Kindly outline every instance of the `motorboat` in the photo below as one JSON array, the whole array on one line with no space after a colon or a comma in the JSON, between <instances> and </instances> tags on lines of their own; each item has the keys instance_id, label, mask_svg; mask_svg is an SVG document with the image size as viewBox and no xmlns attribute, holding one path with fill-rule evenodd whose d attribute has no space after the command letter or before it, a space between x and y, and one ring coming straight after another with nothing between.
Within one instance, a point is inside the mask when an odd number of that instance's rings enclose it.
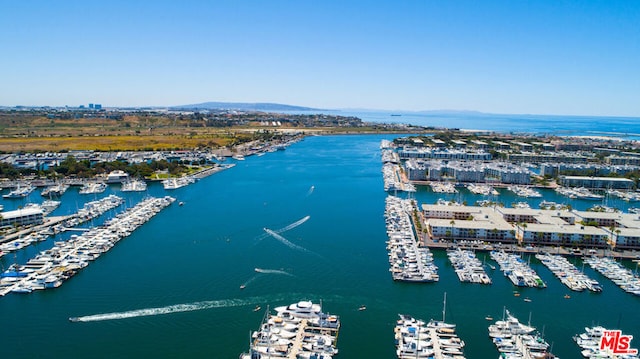
<instances>
[{"instance_id":1,"label":"motorboat","mask_svg":"<svg viewBox=\"0 0 640 359\"><path fill-rule=\"evenodd\" d=\"M24 187L19 185L17 188L2 196L3 198L8 199L13 199L24 198L28 196L29 194L35 190L35 187L31 186L32 185L24 186Z\"/></svg>"},{"instance_id":2,"label":"motorboat","mask_svg":"<svg viewBox=\"0 0 640 359\"><path fill-rule=\"evenodd\" d=\"M287 306L276 307L275 310L279 316L285 317L304 318L308 318L317 317L321 311L321 307L319 304L315 304L309 301L299 301L299 302L291 304Z\"/></svg>"},{"instance_id":3,"label":"motorboat","mask_svg":"<svg viewBox=\"0 0 640 359\"><path fill-rule=\"evenodd\" d=\"M141 180L133 179L135 180L129 180L122 182L121 189L121 191L126 192L141 192L146 190L147 189L147 185L145 181Z\"/></svg>"},{"instance_id":4,"label":"motorboat","mask_svg":"<svg viewBox=\"0 0 640 359\"><path fill-rule=\"evenodd\" d=\"M96 194L104 192L108 186L107 185L106 183L102 182L88 182L83 185L83 186L79 191L80 194Z\"/></svg>"}]
</instances>

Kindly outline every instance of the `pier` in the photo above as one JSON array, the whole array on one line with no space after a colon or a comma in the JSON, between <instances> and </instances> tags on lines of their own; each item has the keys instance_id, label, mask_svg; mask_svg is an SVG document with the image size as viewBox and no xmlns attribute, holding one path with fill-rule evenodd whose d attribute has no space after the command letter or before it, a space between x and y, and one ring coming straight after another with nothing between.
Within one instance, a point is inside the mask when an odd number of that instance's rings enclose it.
<instances>
[{"instance_id":1,"label":"pier","mask_svg":"<svg viewBox=\"0 0 640 359\"><path fill-rule=\"evenodd\" d=\"M0 281L0 297L10 292L21 293L30 293L35 290L39 290L59 287L62 283L101 255L109 250L119 241L130 234L162 210L176 200L168 196L163 198L150 198L142 201L135 206L125 211L104 226L93 228L79 236L73 237L66 241L56 242L53 248L42 251L24 265L13 264L8 270L3 272Z\"/></svg>"},{"instance_id":2,"label":"pier","mask_svg":"<svg viewBox=\"0 0 640 359\"><path fill-rule=\"evenodd\" d=\"M249 359L257 357L276 357L293 359L304 358L314 358L331 357L338 354L336 343L340 326L340 322L338 316L322 313L320 305L305 301L301 301L290 305L276 308L277 315L270 315L268 309L260 326L260 330L253 333L249 353L241 354L240 359Z\"/></svg>"},{"instance_id":3,"label":"pier","mask_svg":"<svg viewBox=\"0 0 640 359\"><path fill-rule=\"evenodd\" d=\"M305 330L308 323L306 319L300 322L300 328L297 333L295 338L290 352L287 356L287 358L292 359L296 359L298 355L298 353L302 351L302 346L304 335Z\"/></svg>"},{"instance_id":4,"label":"pier","mask_svg":"<svg viewBox=\"0 0 640 359\"><path fill-rule=\"evenodd\" d=\"M35 232L44 231L73 217L73 215L69 215L65 216L60 216L45 218L44 223L9 234L5 235L4 237L0 238L0 244L6 243Z\"/></svg>"},{"instance_id":5,"label":"pier","mask_svg":"<svg viewBox=\"0 0 640 359\"><path fill-rule=\"evenodd\" d=\"M90 229L88 228L72 228L64 227L60 229L63 231L72 231L83 232L90 231Z\"/></svg>"},{"instance_id":6,"label":"pier","mask_svg":"<svg viewBox=\"0 0 640 359\"><path fill-rule=\"evenodd\" d=\"M224 164L222 165L217 165L213 167L204 169L194 173L191 176L197 179L201 179L211 175L225 170L231 168L235 166L235 164Z\"/></svg>"},{"instance_id":7,"label":"pier","mask_svg":"<svg viewBox=\"0 0 640 359\"><path fill-rule=\"evenodd\" d=\"M435 282L439 280L437 272L437 267L433 262L433 256L427 247L419 247L411 221L411 214L415 211L415 207L410 200L403 200L394 196L388 196L386 200L386 206L385 213L388 237L387 246L391 273L394 280L413 282Z\"/></svg>"},{"instance_id":8,"label":"pier","mask_svg":"<svg viewBox=\"0 0 640 359\"><path fill-rule=\"evenodd\" d=\"M465 357L463 351L465 344L456 334L456 325L438 321L432 320L427 323L421 320L405 315L401 315L395 326L396 354L399 359L422 358L445 359L449 358L464 359Z\"/></svg>"}]
</instances>

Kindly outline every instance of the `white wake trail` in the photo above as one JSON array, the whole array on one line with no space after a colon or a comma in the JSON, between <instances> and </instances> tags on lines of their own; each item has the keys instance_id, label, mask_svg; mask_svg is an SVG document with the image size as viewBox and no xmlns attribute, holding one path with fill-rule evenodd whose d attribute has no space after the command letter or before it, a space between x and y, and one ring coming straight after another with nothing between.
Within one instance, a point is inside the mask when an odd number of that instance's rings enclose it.
<instances>
[{"instance_id":1,"label":"white wake trail","mask_svg":"<svg viewBox=\"0 0 640 359\"><path fill-rule=\"evenodd\" d=\"M176 313L202 310L216 308L221 308L242 306L253 305L259 303L258 298L252 299L233 299L206 301L183 304L172 305L163 307L151 308L120 312L108 313L77 317L72 317L68 319L73 322L88 322L124 319L147 316L152 316Z\"/></svg>"},{"instance_id":2,"label":"white wake trail","mask_svg":"<svg viewBox=\"0 0 640 359\"><path fill-rule=\"evenodd\" d=\"M255 271L259 273L270 274L278 274L285 275L289 276L294 277L294 275L282 270L267 269L255 268Z\"/></svg>"},{"instance_id":3,"label":"white wake trail","mask_svg":"<svg viewBox=\"0 0 640 359\"><path fill-rule=\"evenodd\" d=\"M287 226L282 228L275 231L274 232L279 234L297 227L301 225L311 218L310 217L309 214L301 219Z\"/></svg>"},{"instance_id":4,"label":"white wake trail","mask_svg":"<svg viewBox=\"0 0 640 359\"><path fill-rule=\"evenodd\" d=\"M280 241L289 247L293 249L305 252L311 252L306 249L293 243L292 243L285 238L280 235L272 230L271 230L267 228L263 228L266 233L267 233L276 239Z\"/></svg>"},{"instance_id":5,"label":"white wake trail","mask_svg":"<svg viewBox=\"0 0 640 359\"><path fill-rule=\"evenodd\" d=\"M242 287L240 288L244 288L251 283L257 279L260 275L261 274L256 274L240 286Z\"/></svg>"},{"instance_id":6,"label":"white wake trail","mask_svg":"<svg viewBox=\"0 0 640 359\"><path fill-rule=\"evenodd\" d=\"M309 214L301 219L280 229L276 230L272 230L272 232L279 234L287 231L297 227L301 225L311 218L310 217ZM270 234L263 234L259 236L256 239L261 240L267 237Z\"/></svg>"}]
</instances>

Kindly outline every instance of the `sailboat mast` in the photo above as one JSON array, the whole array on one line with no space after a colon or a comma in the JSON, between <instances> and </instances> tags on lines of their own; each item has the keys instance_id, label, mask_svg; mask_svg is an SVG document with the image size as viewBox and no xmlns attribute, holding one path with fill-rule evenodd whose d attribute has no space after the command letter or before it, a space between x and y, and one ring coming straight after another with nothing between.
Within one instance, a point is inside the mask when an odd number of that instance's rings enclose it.
<instances>
[{"instance_id":1,"label":"sailboat mast","mask_svg":"<svg viewBox=\"0 0 640 359\"><path fill-rule=\"evenodd\" d=\"M443 320L442 318L443 323L445 322L446 306L446 292L444 292L443 310L442 312L443 316L442 315Z\"/></svg>"}]
</instances>

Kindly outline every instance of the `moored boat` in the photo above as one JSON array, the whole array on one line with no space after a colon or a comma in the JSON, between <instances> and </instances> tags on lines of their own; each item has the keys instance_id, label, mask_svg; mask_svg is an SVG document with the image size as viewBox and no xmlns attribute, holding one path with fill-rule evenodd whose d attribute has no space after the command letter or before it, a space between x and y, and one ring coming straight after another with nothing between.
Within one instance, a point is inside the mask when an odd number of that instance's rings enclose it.
<instances>
[{"instance_id":1,"label":"moored boat","mask_svg":"<svg viewBox=\"0 0 640 359\"><path fill-rule=\"evenodd\" d=\"M239 358L262 359L279 357L309 359L330 359L339 352L336 346L337 337L340 326L340 322L337 316L324 313L320 305L309 301L301 301L285 306L277 307L275 316L267 310L258 331L252 332L248 353L241 354Z\"/></svg>"},{"instance_id":2,"label":"moored boat","mask_svg":"<svg viewBox=\"0 0 640 359\"><path fill-rule=\"evenodd\" d=\"M13 199L24 198L28 196L29 194L35 190L35 187L34 187L30 185L24 186L20 186L20 184L17 188L2 196L3 198L8 199Z\"/></svg>"},{"instance_id":3,"label":"moored boat","mask_svg":"<svg viewBox=\"0 0 640 359\"><path fill-rule=\"evenodd\" d=\"M141 192L146 190L147 189L147 185L145 181L136 179L132 179L134 180L129 180L122 182L121 189L121 191L126 192Z\"/></svg>"},{"instance_id":4,"label":"moored boat","mask_svg":"<svg viewBox=\"0 0 640 359\"><path fill-rule=\"evenodd\" d=\"M107 185L106 183L102 182L88 182L83 185L83 186L79 191L80 194L96 194L104 192L108 186Z\"/></svg>"}]
</instances>

